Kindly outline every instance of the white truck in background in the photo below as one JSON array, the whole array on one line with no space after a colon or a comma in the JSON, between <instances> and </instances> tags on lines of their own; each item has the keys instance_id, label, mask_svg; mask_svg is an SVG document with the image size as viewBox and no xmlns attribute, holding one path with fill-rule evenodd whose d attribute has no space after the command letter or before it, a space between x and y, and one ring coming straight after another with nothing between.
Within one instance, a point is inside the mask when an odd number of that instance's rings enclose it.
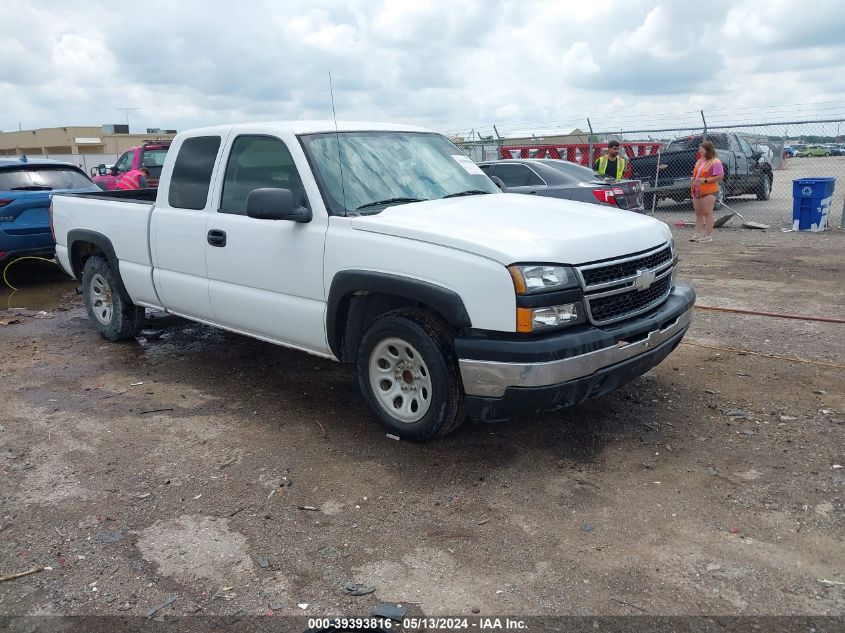
<instances>
[{"instance_id":1,"label":"white truck in background","mask_svg":"<svg viewBox=\"0 0 845 633\"><path fill-rule=\"evenodd\" d=\"M694 290L675 279L677 254L666 224L638 214L576 202L502 193L476 165L442 135L411 126L327 121L231 125L180 132L167 155L157 192L149 190L54 196L50 213L61 267L82 282L84 303L93 327L108 340L130 339L139 333L148 307L356 366L362 394L381 423L402 438L420 441L447 434L467 418L493 420L570 406L612 390L655 366L678 345L691 323Z\"/></svg>"}]
</instances>

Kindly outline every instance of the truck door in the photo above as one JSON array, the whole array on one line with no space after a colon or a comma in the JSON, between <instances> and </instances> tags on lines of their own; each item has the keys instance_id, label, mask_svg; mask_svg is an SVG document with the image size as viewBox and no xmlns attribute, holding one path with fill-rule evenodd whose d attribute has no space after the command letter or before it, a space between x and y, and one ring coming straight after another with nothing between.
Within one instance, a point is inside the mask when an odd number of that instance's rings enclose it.
<instances>
[{"instance_id":1,"label":"truck door","mask_svg":"<svg viewBox=\"0 0 845 633\"><path fill-rule=\"evenodd\" d=\"M315 208L312 220L306 223L252 218L246 215L246 201L250 192L259 188L279 188L291 190L296 206L311 206L301 174L310 174L305 157L294 136L284 139L258 133L243 133L229 140L225 170L216 188L217 207L209 216L208 233L222 236L218 242L205 244L212 307L220 325L321 354L329 351L326 339L323 269L324 245L329 219L324 210ZM311 194L319 196L315 187Z\"/></svg>"},{"instance_id":2,"label":"truck door","mask_svg":"<svg viewBox=\"0 0 845 633\"><path fill-rule=\"evenodd\" d=\"M733 183L731 187L732 192L738 193L744 189L747 185L749 168L748 159L744 153L738 138L735 134L729 134L728 138L732 155L734 156L735 164L733 170Z\"/></svg>"},{"instance_id":3,"label":"truck door","mask_svg":"<svg viewBox=\"0 0 845 633\"><path fill-rule=\"evenodd\" d=\"M742 153L738 156L738 160L743 160L745 167L745 176L743 184L743 188L753 190L758 179L758 175L760 171L760 166L757 160L753 158L754 151L746 139L740 136L736 136Z\"/></svg>"},{"instance_id":4,"label":"truck door","mask_svg":"<svg viewBox=\"0 0 845 633\"><path fill-rule=\"evenodd\" d=\"M155 286L163 305L172 312L206 321L215 322L209 295L205 254L208 237L206 227L210 208L209 191L215 164L223 145L221 135L187 137L171 150L177 155L172 168L166 168L162 180L163 185L153 211L150 230L151 250Z\"/></svg>"},{"instance_id":5,"label":"truck door","mask_svg":"<svg viewBox=\"0 0 845 633\"><path fill-rule=\"evenodd\" d=\"M102 177L106 190L114 190L118 181L129 171L132 169L132 164L134 156L134 150L129 150L122 155L116 162L114 166L114 174L110 173L106 176Z\"/></svg>"}]
</instances>

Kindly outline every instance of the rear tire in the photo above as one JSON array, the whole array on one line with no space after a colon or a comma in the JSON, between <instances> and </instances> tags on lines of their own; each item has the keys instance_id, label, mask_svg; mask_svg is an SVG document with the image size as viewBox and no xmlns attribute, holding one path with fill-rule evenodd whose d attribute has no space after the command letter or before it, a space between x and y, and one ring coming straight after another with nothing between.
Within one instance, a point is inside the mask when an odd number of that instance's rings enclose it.
<instances>
[{"instance_id":1,"label":"rear tire","mask_svg":"<svg viewBox=\"0 0 845 633\"><path fill-rule=\"evenodd\" d=\"M444 436L453 431L466 419L466 408L461 377L448 328L438 317L424 311L403 309L385 314L377 319L366 332L359 347L357 365L359 386L365 399L381 424L394 434L404 439L418 442Z\"/></svg>"},{"instance_id":2,"label":"rear tire","mask_svg":"<svg viewBox=\"0 0 845 633\"><path fill-rule=\"evenodd\" d=\"M94 328L102 337L110 341L116 341L134 338L142 329L145 313L144 308L134 305L126 293L106 258L100 255L95 255L88 258L85 263L82 276L83 298L88 317Z\"/></svg>"}]
</instances>

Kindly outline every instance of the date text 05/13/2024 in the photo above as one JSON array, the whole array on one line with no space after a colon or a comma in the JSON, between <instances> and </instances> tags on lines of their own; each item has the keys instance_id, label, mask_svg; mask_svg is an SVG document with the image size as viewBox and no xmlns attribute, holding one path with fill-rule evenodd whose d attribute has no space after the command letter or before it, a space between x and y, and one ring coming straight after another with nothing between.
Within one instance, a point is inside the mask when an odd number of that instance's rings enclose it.
<instances>
[{"instance_id":1,"label":"date text 05/13/2024","mask_svg":"<svg viewBox=\"0 0 845 633\"><path fill-rule=\"evenodd\" d=\"M479 630L484 631L507 630L528 630L528 624L524 620L511 618L489 617L468 618L462 617L413 617L402 619L401 629L418 630ZM399 629L401 624L388 619L374 618L316 618L309 620L309 629L316 630L330 628L352 630L389 630L394 628Z\"/></svg>"}]
</instances>

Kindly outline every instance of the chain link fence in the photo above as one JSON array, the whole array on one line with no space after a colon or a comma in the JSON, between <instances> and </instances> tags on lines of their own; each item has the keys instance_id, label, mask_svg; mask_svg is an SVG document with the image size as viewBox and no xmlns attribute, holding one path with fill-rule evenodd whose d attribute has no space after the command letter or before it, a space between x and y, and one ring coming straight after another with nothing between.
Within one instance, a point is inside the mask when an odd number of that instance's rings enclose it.
<instances>
[{"instance_id":1,"label":"chain link fence","mask_svg":"<svg viewBox=\"0 0 845 633\"><path fill-rule=\"evenodd\" d=\"M476 162L513 158L548 158L566 160L589 166L606 151L609 141L620 142L621 153L627 160L626 177L640 180L643 185L645 211L675 227L685 227L695 220L689 189L699 144L705 139L712 141L725 168L726 176L719 192L716 219L723 218L725 228L738 228L744 224L765 225L774 230L814 227L842 228L845 211L845 120L832 120L731 125L611 131L576 132L567 135L518 138L485 137L471 141L455 139L463 151ZM798 192L799 226L793 221L794 189ZM802 179L819 182L805 182L794 188L793 181ZM830 196L831 181L823 179L834 179L834 189Z\"/></svg>"}]
</instances>

